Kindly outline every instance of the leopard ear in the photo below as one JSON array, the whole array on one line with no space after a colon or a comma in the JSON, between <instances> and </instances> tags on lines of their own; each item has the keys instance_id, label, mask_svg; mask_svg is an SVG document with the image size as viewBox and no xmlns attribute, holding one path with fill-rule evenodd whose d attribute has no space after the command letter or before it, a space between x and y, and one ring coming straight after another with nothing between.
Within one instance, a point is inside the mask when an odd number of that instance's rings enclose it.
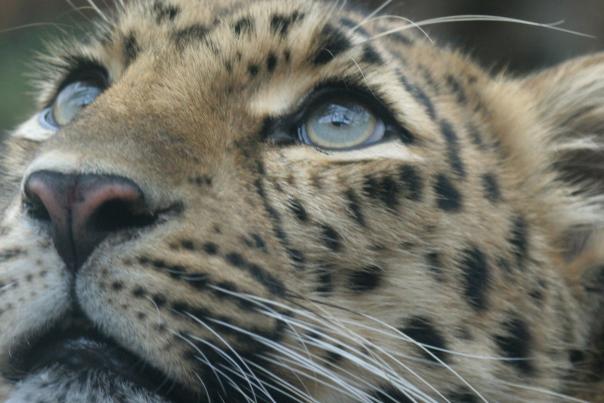
<instances>
[{"instance_id":1,"label":"leopard ear","mask_svg":"<svg viewBox=\"0 0 604 403\"><path fill-rule=\"evenodd\" d=\"M528 78L526 82L528 90L537 97L536 107L540 118L551 131L552 159L562 180L582 187L583 191L596 196L604 196L604 53L573 60Z\"/></svg>"},{"instance_id":2,"label":"leopard ear","mask_svg":"<svg viewBox=\"0 0 604 403\"><path fill-rule=\"evenodd\" d=\"M545 149L550 170L556 178L553 188L562 189L561 203L566 205L565 219L559 229L560 246L565 251L564 258L565 274L576 293L585 310L586 322L593 324L591 330L592 348L599 353L600 365L604 364L604 131L604 53L572 60L530 77L522 83L534 99L538 120L544 124L548 134ZM600 378L604 384L604 375Z\"/></svg>"},{"instance_id":3,"label":"leopard ear","mask_svg":"<svg viewBox=\"0 0 604 403\"><path fill-rule=\"evenodd\" d=\"M558 184L553 186L566 191L561 202L570 206L558 231L568 233L566 249L568 259L576 258L588 247L593 249L598 245L604 246L604 53L572 60L529 77L521 83L535 101L533 105L538 119L547 133L543 146L538 152L546 154L547 170L553 173ZM604 266L604 247L602 247L601 256L594 260L601 260Z\"/></svg>"}]
</instances>

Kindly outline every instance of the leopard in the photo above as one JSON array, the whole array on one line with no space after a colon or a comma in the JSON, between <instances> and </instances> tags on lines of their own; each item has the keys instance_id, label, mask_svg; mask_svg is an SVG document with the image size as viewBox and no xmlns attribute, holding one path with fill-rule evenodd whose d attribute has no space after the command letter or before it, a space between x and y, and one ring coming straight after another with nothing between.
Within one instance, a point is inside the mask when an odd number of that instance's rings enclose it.
<instances>
[{"instance_id":1,"label":"leopard","mask_svg":"<svg viewBox=\"0 0 604 403\"><path fill-rule=\"evenodd\" d=\"M133 402L140 403L223 402L603 402L604 391L604 53L587 54L523 75L485 68L464 50L428 38L409 20L385 16L354 2L307 0L116 0L111 8L97 8L97 22L83 32L52 44L36 63L36 112L4 138L0 150L0 395L6 402Z\"/></svg>"}]
</instances>

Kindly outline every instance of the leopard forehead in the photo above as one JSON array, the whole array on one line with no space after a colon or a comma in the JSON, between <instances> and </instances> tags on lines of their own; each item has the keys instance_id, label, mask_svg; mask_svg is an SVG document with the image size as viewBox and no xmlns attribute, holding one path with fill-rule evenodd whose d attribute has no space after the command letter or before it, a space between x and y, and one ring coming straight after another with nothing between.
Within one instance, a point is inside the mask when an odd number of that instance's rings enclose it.
<instances>
[{"instance_id":1,"label":"leopard forehead","mask_svg":"<svg viewBox=\"0 0 604 403\"><path fill-rule=\"evenodd\" d=\"M561 267L569 265L558 240L593 217L584 212L596 202L574 196L582 192L558 180L552 130L538 99L539 83L491 76L458 52L439 47L403 29L399 22L344 8L339 2L143 0L119 5L86 40L54 48L40 77L39 110L50 107L66 83L91 69L104 71L107 89L72 122L53 134L39 127L37 115L14 132L1 165L0 204L4 209L0 229L0 319L20 325L0 330L0 369L6 371L11 349L71 314L75 305L99 330L183 388L188 399L231 399L339 402L469 401L546 400L573 393L573 375L591 339L584 307ZM152 225L113 233L102 239L76 274L70 271L56 239L28 208L28 179L40 173L78 176L78 186L100 176L135 184L148 210L157 213ZM277 145L269 138L318 88L359 89L387 112L393 126L391 139L358 149L334 153L299 144ZM16 402L32 395L89 401L108 397L116 382L96 373L73 387L68 369L48 368L21 381L11 396ZM153 393L118 383L119 393L147 402L164 401Z\"/></svg>"}]
</instances>

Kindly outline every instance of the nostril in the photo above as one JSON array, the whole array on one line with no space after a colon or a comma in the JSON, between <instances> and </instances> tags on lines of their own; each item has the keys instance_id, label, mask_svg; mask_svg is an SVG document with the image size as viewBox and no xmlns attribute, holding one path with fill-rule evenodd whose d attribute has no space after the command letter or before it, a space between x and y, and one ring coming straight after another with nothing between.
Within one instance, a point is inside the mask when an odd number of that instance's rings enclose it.
<instances>
[{"instance_id":1,"label":"nostril","mask_svg":"<svg viewBox=\"0 0 604 403\"><path fill-rule=\"evenodd\" d=\"M152 225L157 221L157 215L151 213L143 210L137 205L128 200L115 199L107 201L97 208L91 217L89 225L97 231L106 233L115 232L127 229L140 228Z\"/></svg>"},{"instance_id":2,"label":"nostril","mask_svg":"<svg viewBox=\"0 0 604 403\"><path fill-rule=\"evenodd\" d=\"M49 212L40 198L34 195L29 195L27 193L23 203L26 213L32 218L39 221L50 223L51 219Z\"/></svg>"}]
</instances>

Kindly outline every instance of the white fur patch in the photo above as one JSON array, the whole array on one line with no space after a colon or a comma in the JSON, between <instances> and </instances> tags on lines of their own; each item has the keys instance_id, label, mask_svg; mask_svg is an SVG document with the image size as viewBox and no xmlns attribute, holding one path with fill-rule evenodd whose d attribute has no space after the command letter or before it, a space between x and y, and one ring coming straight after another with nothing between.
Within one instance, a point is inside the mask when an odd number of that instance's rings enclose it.
<instances>
[{"instance_id":1,"label":"white fur patch","mask_svg":"<svg viewBox=\"0 0 604 403\"><path fill-rule=\"evenodd\" d=\"M40 121L42 118L40 113L37 113L25 122L20 125L12 134L12 136L17 137L23 138L34 141L41 142L47 140L57 132L49 127L45 127Z\"/></svg>"},{"instance_id":2,"label":"white fur patch","mask_svg":"<svg viewBox=\"0 0 604 403\"><path fill-rule=\"evenodd\" d=\"M30 403L39 401L50 402L62 402L85 403L89 402L104 403L113 403L119 401L125 401L133 403L167 403L164 399L144 389L135 386L112 375L101 372L91 371L87 374L76 374L59 367L52 367L31 375L16 385L15 389L8 398L7 403Z\"/></svg>"},{"instance_id":3,"label":"white fur patch","mask_svg":"<svg viewBox=\"0 0 604 403\"><path fill-rule=\"evenodd\" d=\"M82 165L82 158L67 152L57 150L53 150L42 155L34 160L28 167L22 178L27 178L34 172L43 170L47 170L62 173L70 173L78 170L78 167Z\"/></svg>"},{"instance_id":4,"label":"white fur patch","mask_svg":"<svg viewBox=\"0 0 604 403\"><path fill-rule=\"evenodd\" d=\"M295 147L283 150L283 155L292 161L354 161L381 160L394 160L410 162L415 161L415 162L423 160L419 155L410 152L408 148L399 142L391 141L359 149L347 151L321 151L311 147Z\"/></svg>"}]
</instances>

